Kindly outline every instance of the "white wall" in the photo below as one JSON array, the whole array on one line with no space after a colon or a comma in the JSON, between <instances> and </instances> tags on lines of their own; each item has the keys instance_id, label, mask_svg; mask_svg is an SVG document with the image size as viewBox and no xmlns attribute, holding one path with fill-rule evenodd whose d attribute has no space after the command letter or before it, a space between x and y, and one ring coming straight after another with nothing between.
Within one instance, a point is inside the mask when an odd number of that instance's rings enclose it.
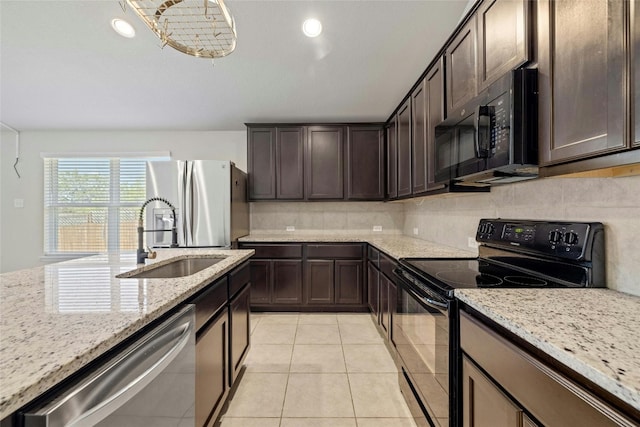
<instances>
[{"instance_id":1,"label":"white wall","mask_svg":"<svg viewBox=\"0 0 640 427\"><path fill-rule=\"evenodd\" d=\"M198 159L231 160L241 169L246 171L246 133L242 131L215 132L195 131L158 131L154 132L142 131L135 132L115 131L80 131L22 132L20 137L21 147L21 154L18 166L22 178L18 178L13 169L15 158L15 134L2 130L0 144L0 272L10 271L37 266L43 263L40 259L43 253L43 163L40 152L129 152L170 151L174 159ZM24 199L24 208L14 208L14 199Z\"/></svg>"},{"instance_id":2,"label":"white wall","mask_svg":"<svg viewBox=\"0 0 640 427\"><path fill-rule=\"evenodd\" d=\"M607 287L640 296L640 207L640 176L620 178L549 178L492 188L490 193L417 199L405 202L404 234L412 236L414 227L419 229L419 238L468 250L468 237L474 237L479 219L495 217L548 220L591 221L602 222L605 226Z\"/></svg>"}]
</instances>

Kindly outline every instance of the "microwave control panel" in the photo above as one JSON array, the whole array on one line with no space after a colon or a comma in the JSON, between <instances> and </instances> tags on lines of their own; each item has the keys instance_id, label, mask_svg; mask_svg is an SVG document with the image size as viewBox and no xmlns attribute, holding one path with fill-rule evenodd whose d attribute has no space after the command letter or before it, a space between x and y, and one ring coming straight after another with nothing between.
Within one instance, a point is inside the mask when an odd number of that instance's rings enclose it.
<instances>
[{"instance_id":1,"label":"microwave control panel","mask_svg":"<svg viewBox=\"0 0 640 427\"><path fill-rule=\"evenodd\" d=\"M510 111L507 92L490 103L489 105L492 112L490 137L491 139L491 146L494 147L494 153L509 149L510 143Z\"/></svg>"}]
</instances>

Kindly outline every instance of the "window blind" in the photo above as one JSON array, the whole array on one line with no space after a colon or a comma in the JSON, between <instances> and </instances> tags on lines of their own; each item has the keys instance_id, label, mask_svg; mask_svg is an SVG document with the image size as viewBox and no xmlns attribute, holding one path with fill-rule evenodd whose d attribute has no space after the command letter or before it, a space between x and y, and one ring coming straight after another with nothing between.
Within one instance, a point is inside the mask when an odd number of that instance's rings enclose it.
<instances>
[{"instance_id":1,"label":"window blind","mask_svg":"<svg viewBox=\"0 0 640 427\"><path fill-rule=\"evenodd\" d=\"M145 200L146 184L146 159L130 158L79 157L75 158L53 157L44 157L44 255L77 254L86 254L110 251L135 249L137 245L136 227L138 211Z\"/></svg>"}]
</instances>

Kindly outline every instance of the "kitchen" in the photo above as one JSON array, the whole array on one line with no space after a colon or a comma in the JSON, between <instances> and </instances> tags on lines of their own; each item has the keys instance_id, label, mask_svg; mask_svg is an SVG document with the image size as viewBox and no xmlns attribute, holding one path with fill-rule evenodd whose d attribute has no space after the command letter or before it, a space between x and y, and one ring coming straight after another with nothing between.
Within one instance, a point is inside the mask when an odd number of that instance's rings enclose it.
<instances>
[{"instance_id":1,"label":"kitchen","mask_svg":"<svg viewBox=\"0 0 640 427\"><path fill-rule=\"evenodd\" d=\"M464 250L471 250L469 238L473 238L479 219L484 217L527 218L580 221L600 221L606 225L607 287L638 296L636 257L639 250L635 237L639 230L635 220L640 204L637 193L638 178L631 176L619 178L547 178L492 188L491 193L460 194L437 197L420 197L394 203L372 202L331 202L315 203L293 202L286 203L264 202L252 204L252 233L281 231L292 225L297 230L325 232L332 230L371 233L372 226L382 226L382 233L402 234ZM103 131L81 130L37 130L20 132L20 161L17 166L23 177L18 180L12 167L15 156L14 135L3 131L2 158L2 272L31 267L39 263L42 250L42 189L33 195L33 189L41 189L42 175L40 152L70 152L87 151L86 144L98 146L101 151L124 152L135 146L135 151L148 152L170 150L174 158L208 158L212 156L210 146L215 144L215 156L221 159L232 159L241 169L246 170L246 131L133 131L123 130ZM399 94L385 107L382 121L387 117ZM25 208L14 207L16 199L25 201ZM407 77L404 82L414 82L419 72ZM404 93L410 84L404 83L397 93ZM443 40L449 35L449 28L443 36ZM214 70L219 66L222 60L217 61Z\"/></svg>"}]
</instances>

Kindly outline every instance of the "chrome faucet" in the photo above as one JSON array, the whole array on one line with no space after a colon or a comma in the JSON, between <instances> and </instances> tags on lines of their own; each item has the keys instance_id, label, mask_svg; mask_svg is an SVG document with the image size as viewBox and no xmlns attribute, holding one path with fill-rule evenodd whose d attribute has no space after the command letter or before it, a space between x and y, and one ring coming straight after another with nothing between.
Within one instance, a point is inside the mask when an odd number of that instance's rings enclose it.
<instances>
[{"instance_id":1,"label":"chrome faucet","mask_svg":"<svg viewBox=\"0 0 640 427\"><path fill-rule=\"evenodd\" d=\"M174 248L178 247L177 238L176 215L175 207L166 199L158 197L154 197L147 200L142 206L140 210L137 231L138 237L137 260L137 264L144 264L146 258L153 259L156 257L156 252L152 251L148 246L149 253L144 250L143 239L143 233L148 232L167 231L171 231L172 235L172 242L170 247ZM153 229L145 230L143 224L144 210L148 204L155 201L159 201L164 203L171 208L172 212L173 224L171 230L161 230Z\"/></svg>"}]
</instances>

